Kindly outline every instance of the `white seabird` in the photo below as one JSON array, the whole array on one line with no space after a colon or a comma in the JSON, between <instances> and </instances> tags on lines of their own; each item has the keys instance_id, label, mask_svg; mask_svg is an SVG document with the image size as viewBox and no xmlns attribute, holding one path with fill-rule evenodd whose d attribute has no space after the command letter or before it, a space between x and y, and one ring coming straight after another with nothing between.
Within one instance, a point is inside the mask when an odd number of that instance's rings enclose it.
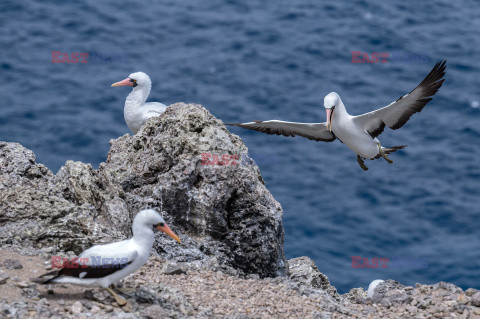
<instances>
[{"instance_id":1,"label":"white seabird","mask_svg":"<svg viewBox=\"0 0 480 319\"><path fill-rule=\"evenodd\" d=\"M128 302L125 299L116 294L112 289L111 285L136 271L144 265L148 259L154 242L154 236L153 227L163 232L179 242L179 238L169 227L161 216L155 210L149 209L140 211L134 218L132 226L133 237L130 239L103 245L96 245L82 252L75 260L79 264L77 268L61 268L45 274L31 280L37 283L44 284L60 283L87 286L101 287L106 288L111 295L116 299L117 303L123 306Z\"/></svg>"},{"instance_id":2,"label":"white seabird","mask_svg":"<svg viewBox=\"0 0 480 319\"><path fill-rule=\"evenodd\" d=\"M362 169L368 170L364 163L364 159L374 159L382 157L389 163L393 163L387 155L407 146L382 147L377 137L381 134L386 126L394 130L403 126L413 114L421 111L432 98L441 86L444 80L446 61L439 61L427 76L414 90L390 104L374 111L357 116L353 116L348 113L339 95L333 91L324 98L324 106L326 110L327 122L319 123L300 123L275 120L265 121L257 121L245 123L234 123L228 124L269 134L289 136L293 137L297 135L316 141L332 142L337 138L357 154L357 160Z\"/></svg>"},{"instance_id":3,"label":"white seabird","mask_svg":"<svg viewBox=\"0 0 480 319\"><path fill-rule=\"evenodd\" d=\"M137 72L129 75L129 77L121 81L115 83L111 85L112 87L123 86L131 86L133 89L126 99L124 109L124 117L127 124L131 131L136 134L144 123L150 118L159 116L165 112L167 106L161 103L153 102L145 103L151 91L151 81L148 75L142 72Z\"/></svg>"}]
</instances>

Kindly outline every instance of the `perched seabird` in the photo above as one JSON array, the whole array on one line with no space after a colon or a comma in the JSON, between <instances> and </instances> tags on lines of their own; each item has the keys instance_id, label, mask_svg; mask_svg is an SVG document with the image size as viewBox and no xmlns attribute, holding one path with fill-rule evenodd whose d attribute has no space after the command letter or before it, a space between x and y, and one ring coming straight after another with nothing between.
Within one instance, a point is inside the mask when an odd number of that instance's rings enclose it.
<instances>
[{"instance_id":1,"label":"perched seabird","mask_svg":"<svg viewBox=\"0 0 480 319\"><path fill-rule=\"evenodd\" d=\"M142 72L137 72L129 75L129 77L121 81L115 83L111 85L112 87L123 86L131 86L133 89L126 99L124 109L124 117L127 124L133 133L137 133L141 127L149 118L159 116L164 113L166 109L166 105L156 102L145 103L151 91L151 81L148 75Z\"/></svg>"},{"instance_id":2,"label":"perched seabird","mask_svg":"<svg viewBox=\"0 0 480 319\"><path fill-rule=\"evenodd\" d=\"M155 210L150 209L140 211L134 218L132 227L133 237L127 240L103 245L96 245L86 250L80 254L76 260L78 268L61 268L45 274L31 280L37 283L44 284L62 283L86 286L103 287L116 299L117 303L123 306L128 302L125 299L113 291L111 285L136 271L144 265L148 259L154 242L154 227L180 242L179 238L169 227L161 216Z\"/></svg>"},{"instance_id":3,"label":"perched seabird","mask_svg":"<svg viewBox=\"0 0 480 319\"><path fill-rule=\"evenodd\" d=\"M324 99L324 106L326 110L327 122L319 123L300 123L275 120L265 121L257 121L245 123L233 123L227 125L233 125L270 134L289 136L293 137L297 135L316 141L332 142L337 138L357 154L357 160L362 169L368 170L364 163L364 159L374 159L382 157L389 163L393 163L387 155L407 146L382 147L377 137L381 134L386 126L394 130L403 126L414 113L420 112L442 85L446 67L446 61L439 61L424 80L412 91L389 105L371 112L356 116L349 115L340 97L336 92L329 93Z\"/></svg>"}]
</instances>

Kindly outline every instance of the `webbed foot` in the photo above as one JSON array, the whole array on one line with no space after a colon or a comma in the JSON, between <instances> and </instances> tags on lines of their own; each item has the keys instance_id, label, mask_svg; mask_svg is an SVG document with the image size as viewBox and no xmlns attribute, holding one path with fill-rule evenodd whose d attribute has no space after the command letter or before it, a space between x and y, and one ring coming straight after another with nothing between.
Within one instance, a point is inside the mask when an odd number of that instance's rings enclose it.
<instances>
[{"instance_id":1,"label":"webbed foot","mask_svg":"<svg viewBox=\"0 0 480 319\"><path fill-rule=\"evenodd\" d=\"M360 166L364 171L368 171L368 167L365 164L363 159L358 155L357 156L357 161Z\"/></svg>"},{"instance_id":2,"label":"webbed foot","mask_svg":"<svg viewBox=\"0 0 480 319\"><path fill-rule=\"evenodd\" d=\"M120 306L124 306L127 305L128 301L124 298L120 296L116 293L115 292L112 288L109 287L105 289L114 297L116 301Z\"/></svg>"},{"instance_id":3,"label":"webbed foot","mask_svg":"<svg viewBox=\"0 0 480 319\"><path fill-rule=\"evenodd\" d=\"M123 294L128 294L132 293L137 289L132 288L120 287L113 285L110 287L114 290Z\"/></svg>"},{"instance_id":4,"label":"webbed foot","mask_svg":"<svg viewBox=\"0 0 480 319\"><path fill-rule=\"evenodd\" d=\"M388 158L388 156L382 148L380 144L377 144L379 151L379 155L383 158L390 164L394 163L393 162L392 160Z\"/></svg>"}]
</instances>

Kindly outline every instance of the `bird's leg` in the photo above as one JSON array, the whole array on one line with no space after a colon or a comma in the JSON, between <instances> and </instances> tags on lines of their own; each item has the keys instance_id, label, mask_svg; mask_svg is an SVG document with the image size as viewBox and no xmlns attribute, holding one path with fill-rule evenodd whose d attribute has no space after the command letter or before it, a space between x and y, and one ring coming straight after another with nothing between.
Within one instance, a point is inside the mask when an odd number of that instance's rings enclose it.
<instances>
[{"instance_id":1,"label":"bird's leg","mask_svg":"<svg viewBox=\"0 0 480 319\"><path fill-rule=\"evenodd\" d=\"M390 165L391 163L392 165L393 161L389 159L387 155L383 150L380 144L380 143L377 144L379 151L379 155L385 159Z\"/></svg>"},{"instance_id":2,"label":"bird's leg","mask_svg":"<svg viewBox=\"0 0 480 319\"><path fill-rule=\"evenodd\" d=\"M357 155L357 161L361 168L365 171L369 170L368 169L368 167L364 164L364 160L359 156L361 155Z\"/></svg>"},{"instance_id":3,"label":"bird's leg","mask_svg":"<svg viewBox=\"0 0 480 319\"><path fill-rule=\"evenodd\" d=\"M113 291L111 287L109 287L105 289L114 297L116 301L120 306L124 306L126 305L128 301Z\"/></svg>"}]
</instances>

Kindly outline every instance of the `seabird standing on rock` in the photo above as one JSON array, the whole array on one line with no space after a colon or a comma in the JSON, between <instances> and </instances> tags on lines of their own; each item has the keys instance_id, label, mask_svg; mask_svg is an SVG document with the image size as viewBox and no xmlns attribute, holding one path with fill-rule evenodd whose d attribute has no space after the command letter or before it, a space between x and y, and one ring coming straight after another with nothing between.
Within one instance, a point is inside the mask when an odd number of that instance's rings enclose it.
<instances>
[{"instance_id":1,"label":"seabird standing on rock","mask_svg":"<svg viewBox=\"0 0 480 319\"><path fill-rule=\"evenodd\" d=\"M227 125L233 125L270 134L289 136L302 136L312 140L330 142L337 138L357 154L357 161L363 170L368 170L364 163L364 159L376 159L382 157L389 163L394 163L388 158L389 154L407 146L382 147L377 137L381 134L386 126L394 130L403 126L414 113L420 112L442 85L446 67L446 61L439 61L424 80L412 91L389 105L371 112L356 116L349 115L340 97L336 92L329 93L324 99L324 106L326 110L327 122L319 123L300 123L275 120L265 121L257 121L245 123L233 123Z\"/></svg>"},{"instance_id":2,"label":"seabird standing on rock","mask_svg":"<svg viewBox=\"0 0 480 319\"><path fill-rule=\"evenodd\" d=\"M63 268L44 274L39 277L31 280L37 283L42 284L63 283L106 288L109 293L113 296L119 305L124 305L128 302L112 290L114 283L135 272L145 264L149 257L154 241L154 227L180 242L179 238L169 227L161 216L155 210L149 209L140 211L134 218L132 227L133 237L127 240L103 245L96 245L86 250L80 254L76 260L80 265L76 268ZM86 261L84 265L82 259Z\"/></svg>"},{"instance_id":3,"label":"seabird standing on rock","mask_svg":"<svg viewBox=\"0 0 480 319\"><path fill-rule=\"evenodd\" d=\"M165 112L167 106L161 103L153 102L145 103L151 91L151 81L148 75L142 72L137 72L129 75L129 77L121 81L115 83L111 85L112 87L123 86L131 86L133 89L126 99L124 109L124 117L127 124L131 131L136 134L144 123L150 118L159 116Z\"/></svg>"}]
</instances>

